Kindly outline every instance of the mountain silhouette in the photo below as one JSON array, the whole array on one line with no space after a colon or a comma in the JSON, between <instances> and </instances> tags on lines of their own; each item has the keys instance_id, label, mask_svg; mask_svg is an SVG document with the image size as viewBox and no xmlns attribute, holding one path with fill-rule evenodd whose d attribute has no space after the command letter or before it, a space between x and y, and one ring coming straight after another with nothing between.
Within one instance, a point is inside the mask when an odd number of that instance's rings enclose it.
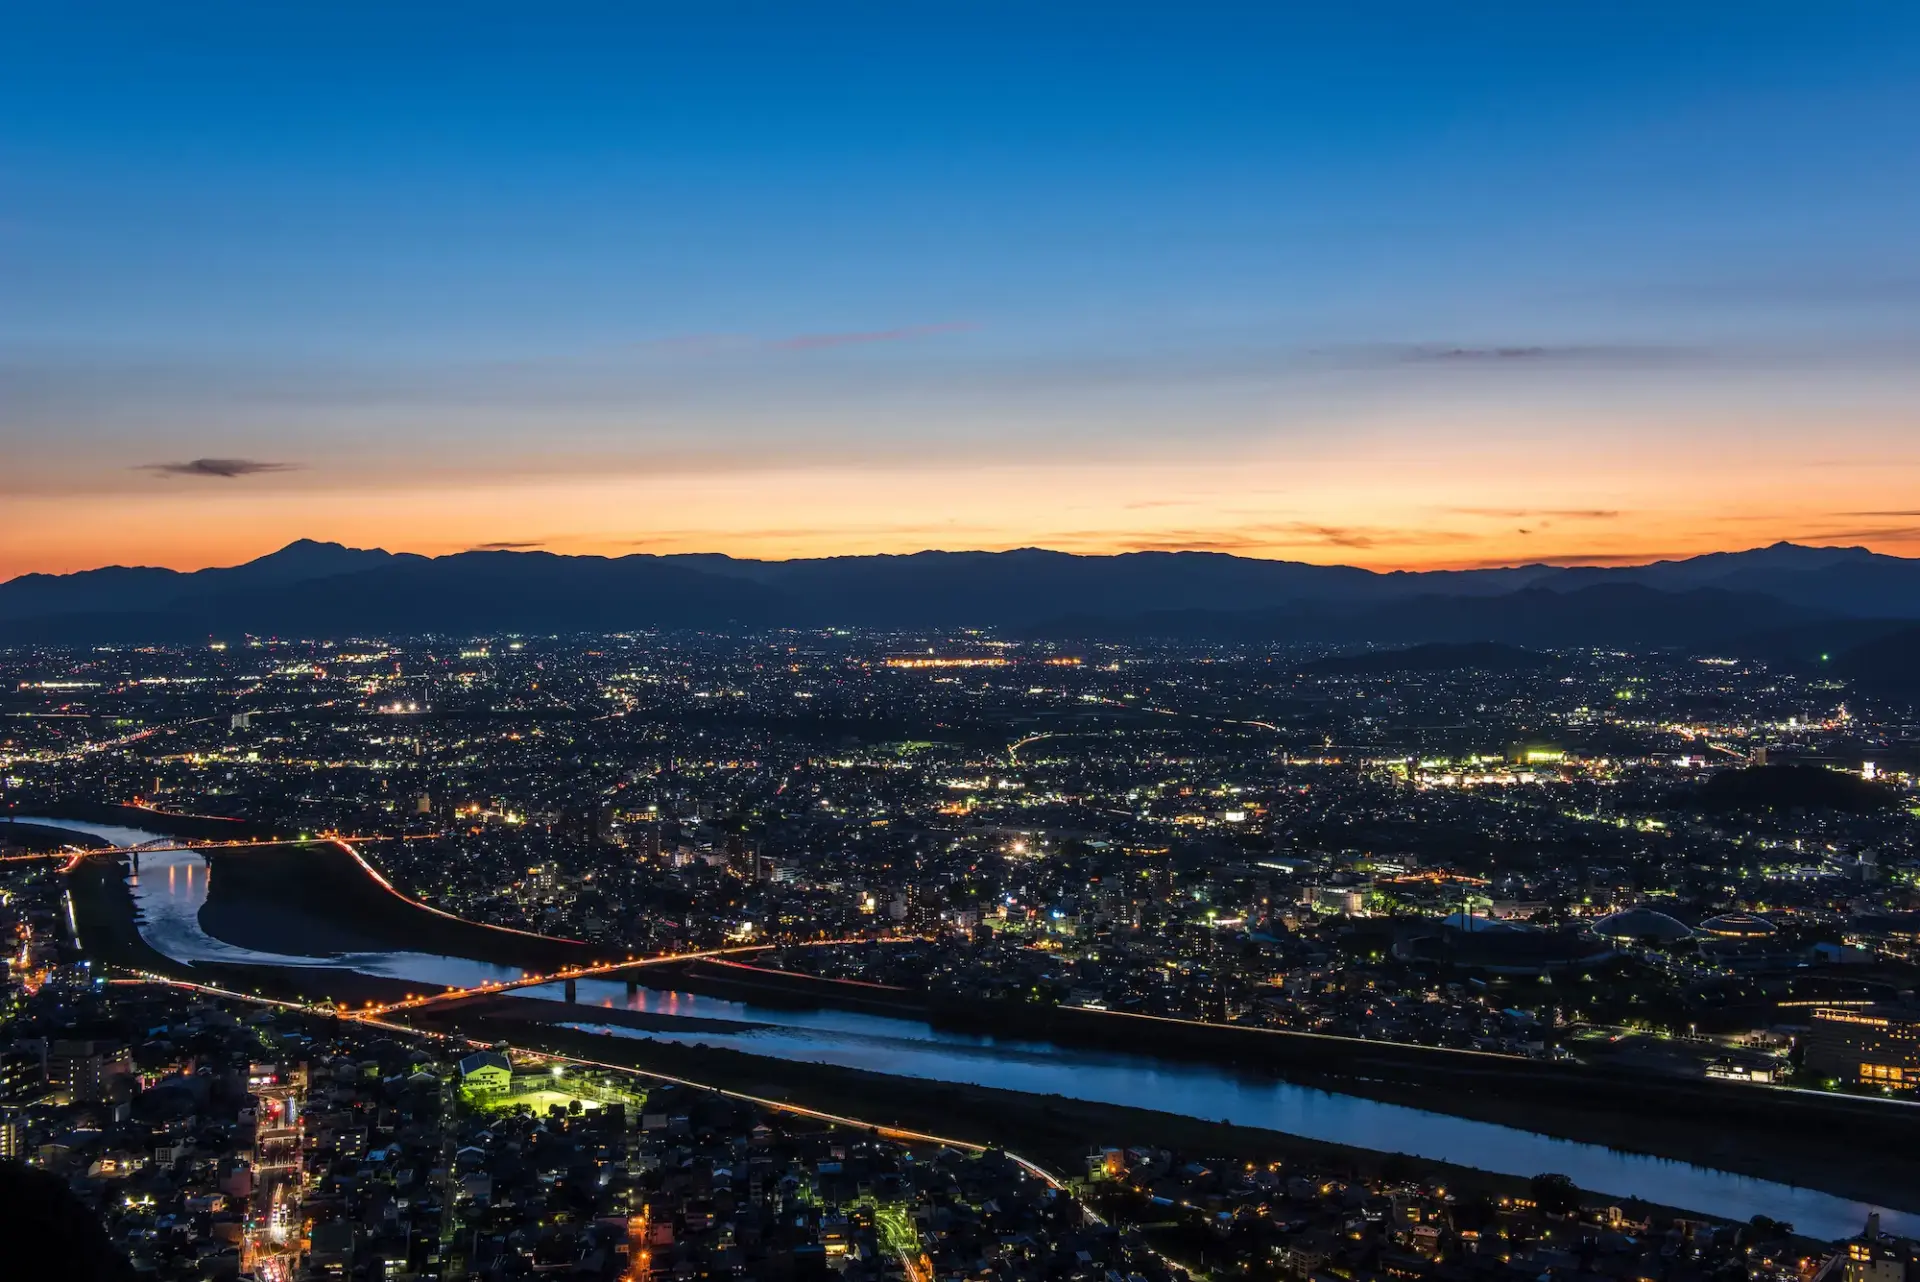
<instances>
[{"instance_id":1,"label":"mountain silhouette","mask_svg":"<svg viewBox=\"0 0 1920 1282\"><path fill-rule=\"evenodd\" d=\"M119 566L64 575L29 574L0 585L0 641L57 643L177 641L252 634L319 638L374 634L603 631L633 629L858 626L901 630L986 627L1050 637L1186 637L1245 641L1400 644L1485 641L1524 646L1630 643L1695 644L1840 620L1920 620L1920 562L1852 548L1812 548L1789 544L1630 567L1566 568L1538 565L1468 571L1389 572L1191 552L1144 552L1092 557L1038 549L758 561L717 555L564 556L540 551L472 551L431 558L303 540L243 565L190 572Z\"/></svg>"}]
</instances>

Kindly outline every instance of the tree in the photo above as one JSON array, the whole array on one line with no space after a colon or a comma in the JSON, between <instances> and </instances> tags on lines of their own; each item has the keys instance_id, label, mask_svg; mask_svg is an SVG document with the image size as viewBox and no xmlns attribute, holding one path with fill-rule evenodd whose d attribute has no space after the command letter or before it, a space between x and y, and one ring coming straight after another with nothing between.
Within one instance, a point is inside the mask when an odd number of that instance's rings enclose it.
<instances>
[{"instance_id":1,"label":"tree","mask_svg":"<svg viewBox=\"0 0 1920 1282\"><path fill-rule=\"evenodd\" d=\"M113 1245L96 1216L56 1176L9 1160L0 1160L0 1260L6 1260L8 1275L25 1277L72 1279L76 1282L121 1282L134 1276L126 1257Z\"/></svg>"},{"instance_id":2,"label":"tree","mask_svg":"<svg viewBox=\"0 0 1920 1282\"><path fill-rule=\"evenodd\" d=\"M1529 1186L1531 1199L1541 1211L1551 1214L1564 1215L1578 1213L1581 1204L1578 1188L1569 1177L1561 1174L1543 1173L1532 1178Z\"/></svg>"}]
</instances>

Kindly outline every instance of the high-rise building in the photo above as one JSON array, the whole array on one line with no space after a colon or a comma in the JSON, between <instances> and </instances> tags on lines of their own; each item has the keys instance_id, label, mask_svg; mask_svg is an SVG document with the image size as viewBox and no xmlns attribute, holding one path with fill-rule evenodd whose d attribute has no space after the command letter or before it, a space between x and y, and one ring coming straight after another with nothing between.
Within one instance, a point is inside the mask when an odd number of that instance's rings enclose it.
<instances>
[{"instance_id":1,"label":"high-rise building","mask_svg":"<svg viewBox=\"0 0 1920 1282\"><path fill-rule=\"evenodd\" d=\"M64 1089L72 1102L99 1102L108 1098L115 1078L131 1071L130 1054L126 1046L98 1040L56 1040L49 1044L46 1062L47 1080L52 1086Z\"/></svg>"},{"instance_id":2,"label":"high-rise building","mask_svg":"<svg viewBox=\"0 0 1920 1282\"><path fill-rule=\"evenodd\" d=\"M1864 1085L1920 1088L1920 1006L1877 1006L1868 1008L1821 1007L1814 1010L1806 1047L1805 1063L1809 1070Z\"/></svg>"},{"instance_id":3,"label":"high-rise building","mask_svg":"<svg viewBox=\"0 0 1920 1282\"><path fill-rule=\"evenodd\" d=\"M46 1072L41 1052L37 1046L17 1045L0 1050L0 1103L18 1102L28 1100L41 1093L46 1085Z\"/></svg>"}]
</instances>

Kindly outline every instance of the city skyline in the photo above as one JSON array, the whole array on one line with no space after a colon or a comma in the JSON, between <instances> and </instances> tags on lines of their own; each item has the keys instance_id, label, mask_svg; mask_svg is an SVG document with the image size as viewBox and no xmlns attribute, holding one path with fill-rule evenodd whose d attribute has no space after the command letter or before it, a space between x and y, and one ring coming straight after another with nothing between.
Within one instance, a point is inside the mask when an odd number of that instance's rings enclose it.
<instances>
[{"instance_id":1,"label":"city skyline","mask_svg":"<svg viewBox=\"0 0 1920 1282\"><path fill-rule=\"evenodd\" d=\"M569 6L534 24L505 7L300 15L236 8L31 14L1 63L0 499L14 518L0 544L0 577L111 564L232 565L303 536L434 554L499 544L581 553L710 551L776 557L1039 545L1084 553L1186 547L1383 569L1658 559L1790 540L1919 551L1915 181L1898 157L1914 106L1912 12L1866 5L1692 11L1495 7L1464 18L1397 4L1339 14L991 9L621 12Z\"/></svg>"},{"instance_id":2,"label":"city skyline","mask_svg":"<svg viewBox=\"0 0 1920 1282\"><path fill-rule=\"evenodd\" d=\"M108 1282L487 1279L1084 1282L1920 1282L1920 182L1920 7L1888 0L1307 5L713 0L99 3L13 7L0 49L0 1258L21 1273Z\"/></svg>"}]
</instances>

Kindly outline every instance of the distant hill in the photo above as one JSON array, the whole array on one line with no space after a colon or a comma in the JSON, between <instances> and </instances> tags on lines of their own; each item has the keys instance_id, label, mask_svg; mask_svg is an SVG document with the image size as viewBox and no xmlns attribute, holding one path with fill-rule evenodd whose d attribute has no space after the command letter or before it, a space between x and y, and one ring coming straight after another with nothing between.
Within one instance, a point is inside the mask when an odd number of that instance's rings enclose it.
<instances>
[{"instance_id":1,"label":"distant hill","mask_svg":"<svg viewBox=\"0 0 1920 1282\"><path fill-rule=\"evenodd\" d=\"M905 630L979 626L1060 638L1161 637L1270 643L1391 644L1493 642L1523 647L1617 644L1699 645L1847 619L1920 620L1920 562L1852 549L1782 545L1638 567L1565 569L1538 565L1486 570L1389 573L1189 551L1082 556L1038 549L758 561L715 555L562 556L543 552L476 551L431 558L303 540L245 565L189 572L119 566L67 575L27 575L0 585L0 642L88 643L181 640L242 634L324 637L385 633L860 626Z\"/></svg>"},{"instance_id":2,"label":"distant hill","mask_svg":"<svg viewBox=\"0 0 1920 1282\"><path fill-rule=\"evenodd\" d=\"M1920 617L1920 560L1888 556L1857 547L1810 547L1786 542L1740 552L1714 553L1676 561L1663 561L1635 567L1577 567L1560 570L1540 583L1553 590L1567 590L1604 582L1630 582L1671 591L1707 587L1767 595L1811 611L1867 618Z\"/></svg>"},{"instance_id":3,"label":"distant hill","mask_svg":"<svg viewBox=\"0 0 1920 1282\"><path fill-rule=\"evenodd\" d=\"M1907 627L1864 642L1840 655L1832 664L1834 674L1852 681L1856 686L1868 692L1898 698L1920 699L1920 627Z\"/></svg>"},{"instance_id":4,"label":"distant hill","mask_svg":"<svg viewBox=\"0 0 1920 1282\"><path fill-rule=\"evenodd\" d=\"M1870 619L1830 616L1785 626L1771 627L1728 640L1725 646L1730 657L1760 660L1806 673L1823 671L1833 675L1833 665L1850 652L1889 635L1914 628L1913 621L1901 619Z\"/></svg>"},{"instance_id":5,"label":"distant hill","mask_svg":"<svg viewBox=\"0 0 1920 1282\"><path fill-rule=\"evenodd\" d=\"M1160 611L1125 617L1066 617L1036 626L1030 634L1051 639L1113 638L1226 641L1253 644L1305 643L1398 645L1485 642L1520 647L1563 648L1590 645L1704 645L1810 618L1811 612L1762 595L1707 588L1670 592L1631 583L1604 583L1562 593L1535 586L1497 596L1427 596L1361 607L1308 603L1286 609L1257 611Z\"/></svg>"},{"instance_id":6,"label":"distant hill","mask_svg":"<svg viewBox=\"0 0 1920 1282\"><path fill-rule=\"evenodd\" d=\"M656 627L765 627L785 621L776 594L756 584L707 575L651 557L564 557L543 553L473 552L438 558L390 557L358 571L239 586L218 578L202 593L183 592L161 607L136 610L43 615L0 623L0 637L41 642L184 640L242 635L314 637L385 634L610 631Z\"/></svg>"},{"instance_id":7,"label":"distant hill","mask_svg":"<svg viewBox=\"0 0 1920 1282\"><path fill-rule=\"evenodd\" d=\"M1688 799L1705 810L1718 812L1800 808L1865 812L1892 806L1898 798L1890 789L1867 781L1859 776L1817 766L1782 765L1729 770L1714 775Z\"/></svg>"},{"instance_id":8,"label":"distant hill","mask_svg":"<svg viewBox=\"0 0 1920 1282\"><path fill-rule=\"evenodd\" d=\"M1393 650L1330 656L1303 664L1300 670L1303 675L1344 676L1484 670L1507 672L1539 670L1556 666L1553 656L1496 642L1445 643L1440 642Z\"/></svg>"},{"instance_id":9,"label":"distant hill","mask_svg":"<svg viewBox=\"0 0 1920 1282\"><path fill-rule=\"evenodd\" d=\"M425 563L428 558L379 550L364 550L304 539L240 566L208 569L189 573L150 567L111 567L65 575L28 574L0 584L0 621L77 614L116 614L166 610L188 601L221 594L263 590L317 579L383 568L394 563Z\"/></svg>"}]
</instances>

